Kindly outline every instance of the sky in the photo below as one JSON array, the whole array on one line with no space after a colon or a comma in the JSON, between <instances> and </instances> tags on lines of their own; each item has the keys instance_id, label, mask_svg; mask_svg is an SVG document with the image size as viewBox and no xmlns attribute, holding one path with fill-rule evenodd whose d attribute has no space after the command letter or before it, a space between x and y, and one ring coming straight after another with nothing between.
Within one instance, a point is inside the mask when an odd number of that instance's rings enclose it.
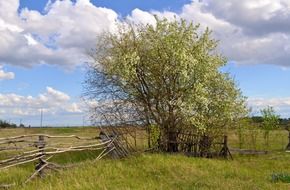
<instances>
[{"instance_id":1,"label":"sky","mask_svg":"<svg viewBox=\"0 0 290 190\"><path fill-rule=\"evenodd\" d=\"M223 70L229 72L237 82L238 86L246 97L248 106L253 108L252 115L258 115L260 109L271 105L283 117L290 117L290 0L191 0L125 0L119 1L111 0L0 0L0 119L15 123L36 126L40 126L40 113L43 112L43 126L72 126L89 124L87 105L83 100L83 83L86 71L86 64L89 60L88 53L90 49L94 47L98 39L98 35L105 31L113 32L116 28L116 24L128 20L132 22L155 24L154 15L167 19L182 18L189 22L200 23L202 28L209 27L213 32L213 37L219 40L218 51L228 58L228 64Z\"/></svg>"}]
</instances>

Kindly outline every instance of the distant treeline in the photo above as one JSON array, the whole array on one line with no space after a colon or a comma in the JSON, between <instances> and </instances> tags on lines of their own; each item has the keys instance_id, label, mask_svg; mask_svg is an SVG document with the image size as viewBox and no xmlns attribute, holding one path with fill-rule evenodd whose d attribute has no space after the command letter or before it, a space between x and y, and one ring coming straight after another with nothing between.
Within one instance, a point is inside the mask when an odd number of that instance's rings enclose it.
<instances>
[{"instance_id":1,"label":"distant treeline","mask_svg":"<svg viewBox=\"0 0 290 190\"><path fill-rule=\"evenodd\" d=\"M18 125L17 125L13 123L8 122L4 120L0 120L0 128L11 128L22 127L26 127L26 126L22 124ZM263 121L263 117L259 116L255 116L246 118L244 119L248 119L246 120L251 121L251 123L259 125L262 125ZM287 127L289 126L290 128L290 118L279 118L279 125L282 127Z\"/></svg>"},{"instance_id":2,"label":"distant treeline","mask_svg":"<svg viewBox=\"0 0 290 190\"><path fill-rule=\"evenodd\" d=\"M26 127L22 124L21 123L18 127L16 124L12 123L2 120L0 120L0 128L11 128L22 127Z\"/></svg>"},{"instance_id":3,"label":"distant treeline","mask_svg":"<svg viewBox=\"0 0 290 190\"><path fill-rule=\"evenodd\" d=\"M279 125L282 127L290 126L290 118L279 118ZM259 116L254 116L252 117L246 118L252 121L253 123L258 124L262 124L263 122L263 117Z\"/></svg>"}]
</instances>

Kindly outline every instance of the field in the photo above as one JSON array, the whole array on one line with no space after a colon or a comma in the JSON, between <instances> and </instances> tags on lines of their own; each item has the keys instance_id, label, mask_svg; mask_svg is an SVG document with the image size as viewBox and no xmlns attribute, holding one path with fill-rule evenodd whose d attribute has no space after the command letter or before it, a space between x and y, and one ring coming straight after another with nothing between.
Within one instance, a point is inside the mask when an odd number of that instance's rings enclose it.
<instances>
[{"instance_id":1,"label":"field","mask_svg":"<svg viewBox=\"0 0 290 190\"><path fill-rule=\"evenodd\" d=\"M119 160L104 159L97 161L93 160L94 156L93 152L72 153L63 155L56 157L53 161L59 163L78 163L77 166L63 170L59 172L50 172L44 179L36 178L23 187L21 184L34 171L33 164L16 167L1 171L0 176L0 184L16 183L16 186L10 189L72 190L87 189L161 189L245 189L250 190L255 189L259 190L270 189L286 190L290 189L290 183L272 182L272 175L282 173L290 174L290 153L282 152L283 144L287 142L287 134L283 131L274 131L271 137L272 149L270 153L265 155L248 156L242 155L234 155L234 160L211 159L187 157L182 155L159 154L145 153ZM42 133L51 134L76 134L80 136L97 136L98 130L94 128L44 128L42 129L1 129L0 137L7 136L12 136L20 134ZM229 144L235 147L239 144L236 132L232 131ZM262 149L262 134L257 134L257 149ZM251 144L244 143L244 148L250 148Z\"/></svg>"}]
</instances>

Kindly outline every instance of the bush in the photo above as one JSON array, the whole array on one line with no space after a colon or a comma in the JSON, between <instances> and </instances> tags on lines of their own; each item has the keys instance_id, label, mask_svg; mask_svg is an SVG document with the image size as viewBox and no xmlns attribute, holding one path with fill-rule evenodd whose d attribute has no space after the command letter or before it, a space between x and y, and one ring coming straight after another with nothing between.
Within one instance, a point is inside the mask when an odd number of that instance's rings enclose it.
<instances>
[{"instance_id":1,"label":"bush","mask_svg":"<svg viewBox=\"0 0 290 190\"><path fill-rule=\"evenodd\" d=\"M269 148L269 141L270 131L274 129L277 129L279 124L279 115L276 114L273 108L273 107L268 106L268 107L261 110L261 114L263 119L262 126L264 130L264 134L265 144L266 148Z\"/></svg>"},{"instance_id":2,"label":"bush","mask_svg":"<svg viewBox=\"0 0 290 190\"><path fill-rule=\"evenodd\" d=\"M149 127L150 139L150 143L152 147L157 147L159 145L160 135L160 130L158 126L156 125L150 125Z\"/></svg>"}]
</instances>

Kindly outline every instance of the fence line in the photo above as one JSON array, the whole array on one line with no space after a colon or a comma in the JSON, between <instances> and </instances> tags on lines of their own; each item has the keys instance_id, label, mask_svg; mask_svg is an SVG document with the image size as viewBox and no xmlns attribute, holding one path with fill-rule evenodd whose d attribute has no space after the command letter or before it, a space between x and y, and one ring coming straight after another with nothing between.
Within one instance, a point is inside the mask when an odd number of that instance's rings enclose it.
<instances>
[{"instance_id":1,"label":"fence line","mask_svg":"<svg viewBox=\"0 0 290 190\"><path fill-rule=\"evenodd\" d=\"M116 150L116 146L115 137L109 138L105 140L99 137L81 137L76 135L62 136L56 136L44 134L31 134L29 135L24 135L0 138L0 153L5 153L1 155L0 166L0 170L8 169L15 166L36 162L35 169L34 173L27 179L24 183L28 182L36 176L42 176L45 170L58 170L62 168L66 168L66 166L62 166L48 161L56 155L71 152L87 151L100 150L100 152L96 152L96 156L95 160L98 160L111 153ZM48 141L48 139L73 139L71 138L77 139L77 143L73 142L65 144L54 144ZM82 144L78 144L80 140ZM6 158L2 158L7 154Z\"/></svg>"}]
</instances>

